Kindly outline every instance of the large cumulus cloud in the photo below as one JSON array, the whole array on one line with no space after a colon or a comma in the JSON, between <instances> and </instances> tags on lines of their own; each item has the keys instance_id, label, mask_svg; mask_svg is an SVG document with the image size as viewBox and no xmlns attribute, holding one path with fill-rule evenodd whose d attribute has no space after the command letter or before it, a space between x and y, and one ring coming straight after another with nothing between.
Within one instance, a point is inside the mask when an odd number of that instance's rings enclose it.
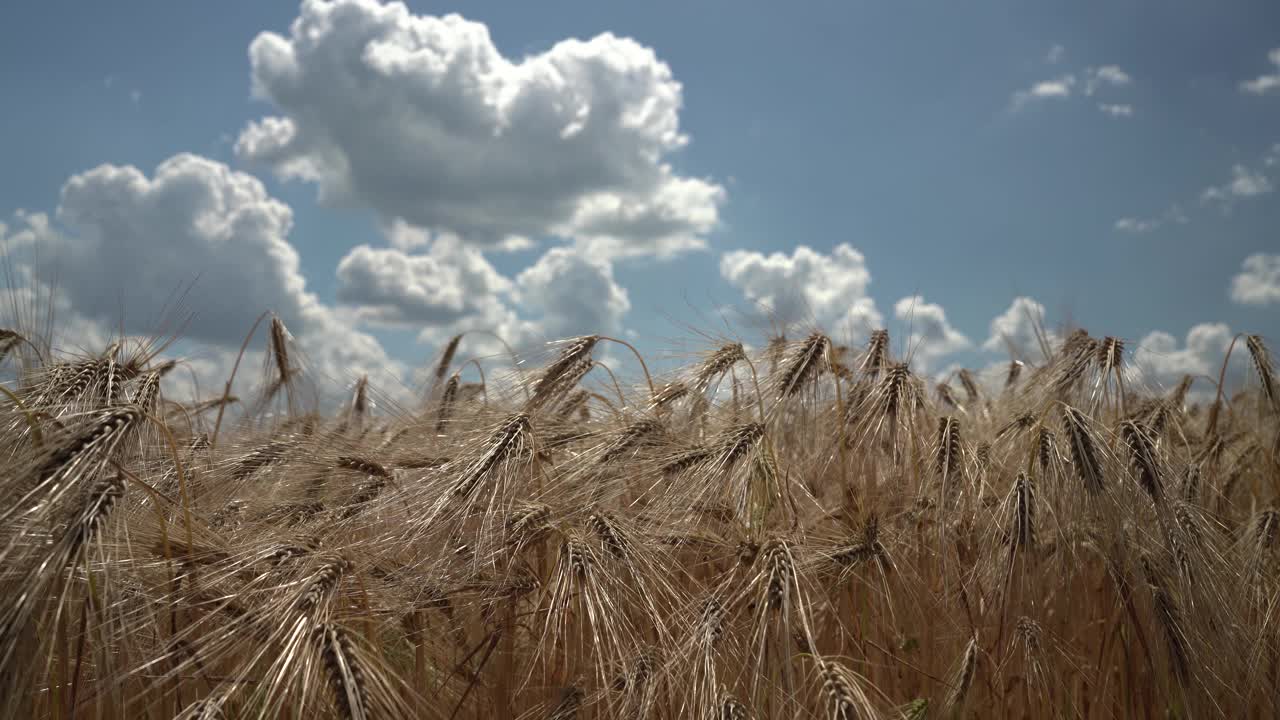
<instances>
[{"instance_id":1,"label":"large cumulus cloud","mask_svg":"<svg viewBox=\"0 0 1280 720\"><path fill-rule=\"evenodd\" d=\"M683 89L652 49L608 33L586 40L564 40L545 52L514 61L501 54L484 25L453 15L442 17L415 15L401 3L382 4L373 0L306 0L288 34L262 33L250 44L254 93L270 102L279 113L248 125L235 145L239 156L270 167L281 176L316 182L323 201L371 207L388 219L400 218L423 228L452 231L474 243L492 247L510 239L551 235L589 242L600 252L669 254L697 246L716 224L724 190L713 182L678 175L668 157L689 142L678 126Z\"/></svg>"},{"instance_id":2,"label":"large cumulus cloud","mask_svg":"<svg viewBox=\"0 0 1280 720\"><path fill-rule=\"evenodd\" d=\"M318 372L337 381L365 373L393 384L404 368L388 357L376 339L356 329L345 313L323 303L307 289L298 254L287 238L292 226L291 208L268 194L260 181L221 163L195 155L181 153L162 162L149 176L137 167L105 164L73 176L64 183L54 222L40 214L19 215L20 224L3 237L8 262L15 268L11 292L32 293L47 288L43 301L65 309L67 317L100 329L85 336L106 337L121 329L128 334L157 335L176 333L186 340L208 344L212 352L237 347L260 313L271 310L283 319Z\"/></svg>"}]
</instances>

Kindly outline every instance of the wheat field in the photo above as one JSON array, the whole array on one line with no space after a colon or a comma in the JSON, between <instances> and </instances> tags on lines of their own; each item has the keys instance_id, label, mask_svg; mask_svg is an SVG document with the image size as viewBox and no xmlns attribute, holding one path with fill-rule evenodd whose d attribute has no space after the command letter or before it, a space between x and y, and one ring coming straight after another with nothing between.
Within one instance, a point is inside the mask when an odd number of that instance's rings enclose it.
<instances>
[{"instance_id":1,"label":"wheat field","mask_svg":"<svg viewBox=\"0 0 1280 720\"><path fill-rule=\"evenodd\" d=\"M62 355L29 333L6 330L0 343L12 380L4 386L0 521L0 705L6 718L554 719L939 718L1270 718L1280 713L1280 547L1280 400L1269 350L1258 335L1240 335L1230 350L1251 363L1243 391L1221 392L1221 378L1187 378L1175 388L1148 388L1127 366L1124 342L1074 329L992 385L963 370L941 384L916 374L883 330L849 347L816 330L748 346L729 340L656 377L614 378L602 353L631 354L624 342L594 335L552 344L543 358L465 360L456 337L429 369L414 407L390 407L362 380L339 409L316 406L284 324L273 318L253 341L267 358L244 398L223 391L182 403L164 397L161 378L179 366L142 344L119 341L93 355Z\"/></svg>"}]
</instances>

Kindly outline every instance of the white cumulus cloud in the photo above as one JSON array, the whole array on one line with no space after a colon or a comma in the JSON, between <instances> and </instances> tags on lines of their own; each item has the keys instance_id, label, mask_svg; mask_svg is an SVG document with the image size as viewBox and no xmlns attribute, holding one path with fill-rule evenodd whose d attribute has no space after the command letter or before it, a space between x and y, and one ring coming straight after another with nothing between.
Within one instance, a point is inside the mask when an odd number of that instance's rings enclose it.
<instances>
[{"instance_id":1,"label":"white cumulus cloud","mask_svg":"<svg viewBox=\"0 0 1280 720\"><path fill-rule=\"evenodd\" d=\"M679 124L683 88L650 47L606 33L587 40L564 40L542 53L511 60L496 48L485 25L455 16L414 15L404 4L359 0L306 0L287 35L262 32L249 46L254 93L272 104L278 113L250 124L240 135L235 149L242 158L271 167L281 177L316 182L324 202L372 207L389 221L399 217L417 227L457 233L467 241L492 248L512 238L565 237L588 243L599 252L671 254L704 245L704 236L717 226L724 189L714 182L678 175L669 158L689 142Z\"/></svg>"},{"instance_id":2,"label":"white cumulus cloud","mask_svg":"<svg viewBox=\"0 0 1280 720\"><path fill-rule=\"evenodd\" d=\"M390 325L418 326L448 324L470 315L492 316L493 305L499 302L499 296L510 291L511 282L498 273L479 251L463 244L454 237L441 237L432 242L427 254L410 254L399 248L375 248L365 244L355 246L339 263L337 269L337 300L350 307L364 320ZM392 237L403 238L403 233Z\"/></svg>"},{"instance_id":3,"label":"white cumulus cloud","mask_svg":"<svg viewBox=\"0 0 1280 720\"><path fill-rule=\"evenodd\" d=\"M922 296L917 295L900 299L894 306L894 314L901 324L908 328L907 341L913 363L920 372L927 373L936 367L937 361L959 351L969 348L972 344L968 338L949 324L943 306L926 302Z\"/></svg>"},{"instance_id":4,"label":"white cumulus cloud","mask_svg":"<svg viewBox=\"0 0 1280 720\"><path fill-rule=\"evenodd\" d=\"M1200 387L1211 387L1216 381L1233 336L1230 327L1224 323L1203 323L1194 326L1189 330L1183 343L1169 333L1162 331L1151 332L1141 340L1133 355L1133 364L1141 374L1142 379L1158 388L1169 388L1177 385L1185 374L1196 378ZM1230 385L1236 385L1242 378L1245 366L1243 349L1239 344L1233 353L1228 379Z\"/></svg>"},{"instance_id":5,"label":"white cumulus cloud","mask_svg":"<svg viewBox=\"0 0 1280 720\"><path fill-rule=\"evenodd\" d=\"M400 369L373 337L356 330L350 322L307 290L297 251L287 238L292 226L291 208L269 195L258 180L218 162L190 154L180 154L163 161L149 177L135 166L102 165L71 177L64 184L54 223L37 213L20 216L23 226L3 239L23 283L36 289L48 274L57 279L55 302L64 303L76 316L105 327L104 336L122 324L126 333L150 334L175 332L185 339L222 347L237 347L260 313L272 310L284 320L317 371L335 380L365 373L383 379L398 378Z\"/></svg>"},{"instance_id":6,"label":"white cumulus cloud","mask_svg":"<svg viewBox=\"0 0 1280 720\"><path fill-rule=\"evenodd\" d=\"M1261 305L1280 304L1280 254L1257 253L1247 257L1242 264L1242 271L1231 280L1230 297L1234 303L1249 305Z\"/></svg>"},{"instance_id":7,"label":"white cumulus cloud","mask_svg":"<svg viewBox=\"0 0 1280 720\"><path fill-rule=\"evenodd\" d=\"M521 271L516 277L516 300L524 311L532 310L540 318L534 330L549 339L596 333L618 335L622 332L622 320L631 307L627 292L615 282L610 261L571 248L557 247L548 251L532 266Z\"/></svg>"},{"instance_id":8,"label":"white cumulus cloud","mask_svg":"<svg viewBox=\"0 0 1280 720\"><path fill-rule=\"evenodd\" d=\"M1056 340L1047 327L1045 309L1042 304L1030 297L1021 296L1015 298L1004 312L992 319L989 325L988 337L983 344L983 349L988 351L1012 353L1017 358L1043 359L1040 338L1045 337L1052 345Z\"/></svg>"},{"instance_id":9,"label":"white cumulus cloud","mask_svg":"<svg viewBox=\"0 0 1280 720\"><path fill-rule=\"evenodd\" d=\"M512 279L501 274L474 248L447 234L428 239L426 248L411 243L412 251L404 249L403 227L389 233L390 241L403 247L378 248L365 244L355 247L340 261L337 271L339 302L360 320L386 326L418 329L420 342L437 344L455 333L469 331L494 333L517 348L526 349L546 341L584 334L622 335L624 318L631 308L628 293L615 281L611 259L591 254L571 245L551 248ZM472 350L486 354L498 352L502 346L487 335L470 340Z\"/></svg>"},{"instance_id":10,"label":"white cumulus cloud","mask_svg":"<svg viewBox=\"0 0 1280 720\"><path fill-rule=\"evenodd\" d=\"M782 322L813 321L832 331L862 334L882 326L883 318L866 292L872 278L862 253L842 242L828 254L818 252L804 245L797 246L790 256L776 251L768 255L754 251L737 250L725 253L720 260L720 272L727 282L742 292L746 299L772 318Z\"/></svg>"}]
</instances>

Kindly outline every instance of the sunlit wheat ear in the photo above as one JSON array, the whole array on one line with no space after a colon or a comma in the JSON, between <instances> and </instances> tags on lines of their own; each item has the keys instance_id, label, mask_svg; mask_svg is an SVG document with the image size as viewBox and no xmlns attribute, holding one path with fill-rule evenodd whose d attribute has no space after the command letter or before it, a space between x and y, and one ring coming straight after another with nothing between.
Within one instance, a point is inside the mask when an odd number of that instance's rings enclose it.
<instances>
[{"instance_id":1,"label":"sunlit wheat ear","mask_svg":"<svg viewBox=\"0 0 1280 720\"><path fill-rule=\"evenodd\" d=\"M880 524L878 514L872 513L864 522L860 535L850 541L848 545L835 549L830 556L832 561L841 569L842 577L855 570L860 564L875 559L881 572L891 572L895 570L893 561L880 538Z\"/></svg>"},{"instance_id":2,"label":"sunlit wheat ear","mask_svg":"<svg viewBox=\"0 0 1280 720\"><path fill-rule=\"evenodd\" d=\"M459 382L459 376L455 374L449 378L442 393L437 414L437 421L435 429L437 434L442 434L445 430L447 424L458 394Z\"/></svg>"},{"instance_id":3,"label":"sunlit wheat ear","mask_svg":"<svg viewBox=\"0 0 1280 720\"><path fill-rule=\"evenodd\" d=\"M863 687L866 683L865 679L848 668L834 661L818 657L816 661L823 692L827 699L828 717L832 720L860 720L864 718L878 718L880 714Z\"/></svg>"},{"instance_id":4,"label":"sunlit wheat ear","mask_svg":"<svg viewBox=\"0 0 1280 720\"><path fill-rule=\"evenodd\" d=\"M726 608L718 599L713 597L707 599L702 606L698 627L698 640L708 651L718 642L725 632L725 622L728 615Z\"/></svg>"},{"instance_id":5,"label":"sunlit wheat ear","mask_svg":"<svg viewBox=\"0 0 1280 720\"><path fill-rule=\"evenodd\" d=\"M963 409L963 406L957 401L951 388L946 382L940 382L934 387L940 403L947 408L958 409Z\"/></svg>"},{"instance_id":6,"label":"sunlit wheat ear","mask_svg":"<svg viewBox=\"0 0 1280 720\"><path fill-rule=\"evenodd\" d=\"M270 404L283 388L287 393L291 392L292 384L296 370L292 365L288 346L291 339L289 332L282 321L273 314L269 329L269 361L275 373L275 378L267 385L258 406L264 408Z\"/></svg>"},{"instance_id":7,"label":"sunlit wheat ear","mask_svg":"<svg viewBox=\"0 0 1280 720\"><path fill-rule=\"evenodd\" d=\"M235 462L232 466L230 474L232 480L239 480L247 477L264 468L283 461L288 453L298 447L301 439L287 436L280 439L272 440L252 451Z\"/></svg>"},{"instance_id":8,"label":"sunlit wheat ear","mask_svg":"<svg viewBox=\"0 0 1280 720\"><path fill-rule=\"evenodd\" d=\"M279 380L284 381L292 375L292 369L289 357L288 344L289 334L283 322L274 315L271 320L269 332L270 338L270 352Z\"/></svg>"},{"instance_id":9,"label":"sunlit wheat ear","mask_svg":"<svg viewBox=\"0 0 1280 720\"><path fill-rule=\"evenodd\" d=\"M715 452L713 447L696 447L677 454L667 459L661 466L661 470L664 475L676 475L701 465L709 460Z\"/></svg>"},{"instance_id":10,"label":"sunlit wheat ear","mask_svg":"<svg viewBox=\"0 0 1280 720\"><path fill-rule=\"evenodd\" d=\"M957 666L953 670L948 682L950 689L945 702L943 714L947 717L958 717L962 715L965 702L968 696L976 671L978 652L977 635L969 640Z\"/></svg>"},{"instance_id":11,"label":"sunlit wheat ear","mask_svg":"<svg viewBox=\"0 0 1280 720\"><path fill-rule=\"evenodd\" d=\"M176 363L172 361L167 361L155 369L144 373L140 377L130 399L130 404L135 405L146 413L153 410L159 397L162 378L176 367Z\"/></svg>"},{"instance_id":12,"label":"sunlit wheat ear","mask_svg":"<svg viewBox=\"0 0 1280 720\"><path fill-rule=\"evenodd\" d=\"M967 369L962 369L958 370L957 377L966 393L966 397L969 403L974 403L980 400L981 394L977 383L971 372Z\"/></svg>"},{"instance_id":13,"label":"sunlit wheat ear","mask_svg":"<svg viewBox=\"0 0 1280 720\"><path fill-rule=\"evenodd\" d=\"M392 479L392 472L385 466L370 458L352 455L338 456L334 464L335 468L351 470L368 475L388 480Z\"/></svg>"},{"instance_id":14,"label":"sunlit wheat ear","mask_svg":"<svg viewBox=\"0 0 1280 720\"><path fill-rule=\"evenodd\" d=\"M918 409L922 400L917 378L911 373L907 363L892 363L882 371L875 385L863 403L863 409L857 411L859 416L849 416L863 431L877 435L886 429L895 462L902 457L904 442L900 432L904 427L909 431L913 426ZM851 413L856 411L850 408Z\"/></svg>"},{"instance_id":15,"label":"sunlit wheat ear","mask_svg":"<svg viewBox=\"0 0 1280 720\"><path fill-rule=\"evenodd\" d=\"M688 395L689 391L689 386L683 382L679 381L673 381L663 386L653 397L651 401L651 407L655 410L661 410L665 409L682 398Z\"/></svg>"},{"instance_id":16,"label":"sunlit wheat ear","mask_svg":"<svg viewBox=\"0 0 1280 720\"><path fill-rule=\"evenodd\" d=\"M589 516L587 526L599 541L606 552L619 559L627 559L632 553L631 541L612 516L607 513L593 513Z\"/></svg>"},{"instance_id":17,"label":"sunlit wheat ear","mask_svg":"<svg viewBox=\"0 0 1280 720\"><path fill-rule=\"evenodd\" d=\"M1048 473L1058 464L1059 459L1056 433L1044 426L1039 426L1036 435L1036 456L1040 477L1044 477Z\"/></svg>"},{"instance_id":18,"label":"sunlit wheat ear","mask_svg":"<svg viewBox=\"0 0 1280 720\"><path fill-rule=\"evenodd\" d=\"M3 362L13 350L28 340L20 333L14 330L6 328L0 328L0 362Z\"/></svg>"},{"instance_id":19,"label":"sunlit wheat ear","mask_svg":"<svg viewBox=\"0 0 1280 720\"><path fill-rule=\"evenodd\" d=\"M1148 429L1130 420L1121 422L1120 429L1121 437L1129 452L1132 466L1137 474L1139 484L1156 504L1163 502L1163 491L1160 465L1155 442Z\"/></svg>"},{"instance_id":20,"label":"sunlit wheat ear","mask_svg":"<svg viewBox=\"0 0 1280 720\"><path fill-rule=\"evenodd\" d=\"M714 716L709 720L751 720L751 715L747 708L736 700L733 696L726 693L721 698L719 702Z\"/></svg>"},{"instance_id":21,"label":"sunlit wheat ear","mask_svg":"<svg viewBox=\"0 0 1280 720\"><path fill-rule=\"evenodd\" d=\"M762 424L755 422L747 422L727 429L721 437L715 449L714 458L714 466L726 470L732 467L754 449L758 442L765 436L765 428Z\"/></svg>"},{"instance_id":22,"label":"sunlit wheat ear","mask_svg":"<svg viewBox=\"0 0 1280 720\"><path fill-rule=\"evenodd\" d=\"M769 608L787 613L790 609L792 598L792 588L795 578L794 560L788 542L779 539L770 542L762 551L765 570L765 599Z\"/></svg>"},{"instance_id":23,"label":"sunlit wheat ear","mask_svg":"<svg viewBox=\"0 0 1280 720\"><path fill-rule=\"evenodd\" d=\"M1260 335L1252 334L1246 337L1246 346L1256 372L1259 377L1262 393L1275 411L1280 412L1280 400L1274 376L1274 365L1269 351Z\"/></svg>"},{"instance_id":24,"label":"sunlit wheat ear","mask_svg":"<svg viewBox=\"0 0 1280 720\"><path fill-rule=\"evenodd\" d=\"M856 374L849 364L852 351L850 347L846 345L833 345L830 354L830 360L829 364L832 372L843 381L848 382L855 382L857 379Z\"/></svg>"},{"instance_id":25,"label":"sunlit wheat ear","mask_svg":"<svg viewBox=\"0 0 1280 720\"><path fill-rule=\"evenodd\" d=\"M1045 679L1043 675L1044 652L1043 641L1044 633L1039 623L1027 616L1021 616L1015 626L1016 636L1022 645L1028 677L1039 683L1043 683Z\"/></svg>"},{"instance_id":26,"label":"sunlit wheat ear","mask_svg":"<svg viewBox=\"0 0 1280 720\"><path fill-rule=\"evenodd\" d=\"M100 359L100 375L97 381L99 391L100 403L106 406L115 405L119 400L121 383L126 379L120 361L121 342L117 341L110 344Z\"/></svg>"},{"instance_id":27,"label":"sunlit wheat ear","mask_svg":"<svg viewBox=\"0 0 1280 720\"><path fill-rule=\"evenodd\" d=\"M361 375L352 391L352 396L349 407L349 415L352 421L359 423L367 416L369 408L368 391L368 375Z\"/></svg>"},{"instance_id":28,"label":"sunlit wheat ear","mask_svg":"<svg viewBox=\"0 0 1280 720\"><path fill-rule=\"evenodd\" d=\"M658 421L645 418L629 424L617 433L601 455L598 464L604 466L627 456L640 446L651 441L654 435L662 430L662 424Z\"/></svg>"},{"instance_id":29,"label":"sunlit wheat ear","mask_svg":"<svg viewBox=\"0 0 1280 720\"><path fill-rule=\"evenodd\" d=\"M1018 435L1034 427L1038 419L1031 413L1023 413L1016 416L1009 421L996 433L995 438L997 441L1002 439L1011 435Z\"/></svg>"},{"instance_id":30,"label":"sunlit wheat ear","mask_svg":"<svg viewBox=\"0 0 1280 720\"><path fill-rule=\"evenodd\" d=\"M945 498L950 492L949 484L958 477L962 460L961 453L960 421L954 417L946 416L938 419L938 437L934 460L934 467L943 485L942 490Z\"/></svg>"},{"instance_id":31,"label":"sunlit wheat ear","mask_svg":"<svg viewBox=\"0 0 1280 720\"><path fill-rule=\"evenodd\" d=\"M137 406L129 405L109 410L98 415L88 427L59 444L46 454L26 476L19 476L19 484L9 490L14 493L0 512L0 523L6 523L15 517L24 514L44 512L61 504L66 496L85 483L93 481L107 465L124 439L142 422L143 414ZM0 550L0 560L6 553Z\"/></svg>"},{"instance_id":32,"label":"sunlit wheat ear","mask_svg":"<svg viewBox=\"0 0 1280 720\"><path fill-rule=\"evenodd\" d=\"M1035 493L1033 484L1025 473L1018 473L1010 492L1010 505L1012 512L1009 531L1011 545L1019 550L1026 550L1035 546L1036 538L1035 518L1036 512Z\"/></svg>"},{"instance_id":33,"label":"sunlit wheat ear","mask_svg":"<svg viewBox=\"0 0 1280 720\"><path fill-rule=\"evenodd\" d=\"M881 371L889 365L889 349L890 337L887 329L878 329L871 332L868 343L859 367L860 372L873 377L877 377Z\"/></svg>"},{"instance_id":34,"label":"sunlit wheat ear","mask_svg":"<svg viewBox=\"0 0 1280 720\"><path fill-rule=\"evenodd\" d=\"M433 373L433 381L432 390L443 381L453 361L460 343L464 334L456 334L449 339L444 348L440 358L435 367Z\"/></svg>"},{"instance_id":35,"label":"sunlit wheat ear","mask_svg":"<svg viewBox=\"0 0 1280 720\"><path fill-rule=\"evenodd\" d=\"M580 388L570 393L557 407L556 412L557 420L568 423L576 417L578 420L585 421L590 419L591 415L588 403L591 397L590 391Z\"/></svg>"},{"instance_id":36,"label":"sunlit wheat ear","mask_svg":"<svg viewBox=\"0 0 1280 720\"><path fill-rule=\"evenodd\" d=\"M977 468L980 473L986 473L992 468L992 446L990 442L984 441L977 444L974 454Z\"/></svg>"},{"instance_id":37,"label":"sunlit wheat ear","mask_svg":"<svg viewBox=\"0 0 1280 720\"><path fill-rule=\"evenodd\" d=\"M340 716L346 720L365 720L369 717L367 702L367 684L364 670L357 661L353 652L351 640L345 629L330 622L316 626L313 632L314 641L319 649L328 683Z\"/></svg>"},{"instance_id":38,"label":"sunlit wheat ear","mask_svg":"<svg viewBox=\"0 0 1280 720\"><path fill-rule=\"evenodd\" d=\"M1083 330L1075 330L1064 342L1054 362L1054 367L1051 383L1051 393L1057 397L1062 397L1073 391L1092 365L1096 362L1098 341L1091 337Z\"/></svg>"},{"instance_id":39,"label":"sunlit wheat ear","mask_svg":"<svg viewBox=\"0 0 1280 720\"><path fill-rule=\"evenodd\" d=\"M1099 444L1083 413L1069 406L1063 406L1063 425L1068 441L1073 466L1078 477L1082 480L1085 490L1092 495L1100 494L1105 487L1103 467L1099 455Z\"/></svg>"},{"instance_id":40,"label":"sunlit wheat ear","mask_svg":"<svg viewBox=\"0 0 1280 720\"><path fill-rule=\"evenodd\" d=\"M62 593L49 591L62 581L64 573L78 562L82 552L96 537L112 510L124 494L124 482L122 476L116 475L100 480L91 487L69 524L48 547L40 548L36 563L31 565L16 587L10 588L0 602L0 677L26 677L26 670L13 665L30 622L41 622L40 609L50 602L59 604L63 602Z\"/></svg>"},{"instance_id":41,"label":"sunlit wheat ear","mask_svg":"<svg viewBox=\"0 0 1280 720\"><path fill-rule=\"evenodd\" d=\"M1124 340L1107 335L1096 347L1097 357L1096 362L1102 373L1113 373L1118 371L1123 367Z\"/></svg>"},{"instance_id":42,"label":"sunlit wheat ear","mask_svg":"<svg viewBox=\"0 0 1280 720\"><path fill-rule=\"evenodd\" d=\"M292 606L294 611L302 615L310 615L334 594L343 575L351 571L353 566L350 560L340 556L333 556L324 559L313 569L308 574Z\"/></svg>"},{"instance_id":43,"label":"sunlit wheat ear","mask_svg":"<svg viewBox=\"0 0 1280 720\"><path fill-rule=\"evenodd\" d=\"M526 412L532 412L546 405L554 398L558 399L571 390L583 374L582 367L591 363L591 355L600 337L591 335L573 339L567 342L555 360L542 371L535 383L530 397L525 406ZM572 384L566 383L567 379L574 376Z\"/></svg>"},{"instance_id":44,"label":"sunlit wheat ear","mask_svg":"<svg viewBox=\"0 0 1280 720\"><path fill-rule=\"evenodd\" d=\"M103 370L102 360L92 359L61 368L52 374L51 379L52 386L49 391L52 400L56 402L73 401L79 399L89 391Z\"/></svg>"},{"instance_id":45,"label":"sunlit wheat ear","mask_svg":"<svg viewBox=\"0 0 1280 720\"><path fill-rule=\"evenodd\" d=\"M829 337L819 332L814 332L783 363L774 382L775 397L780 400L794 396L799 392L811 381L815 379L821 374L830 344Z\"/></svg>"},{"instance_id":46,"label":"sunlit wheat ear","mask_svg":"<svg viewBox=\"0 0 1280 720\"><path fill-rule=\"evenodd\" d=\"M347 501L345 506L339 513L340 519L349 519L360 513L384 491L389 482L387 478L374 475L370 475L365 482L361 483Z\"/></svg>"},{"instance_id":47,"label":"sunlit wheat ear","mask_svg":"<svg viewBox=\"0 0 1280 720\"><path fill-rule=\"evenodd\" d=\"M1021 375L1024 365L1021 361L1011 360L1007 369L1004 384L1004 389L1007 390L1016 385Z\"/></svg>"},{"instance_id":48,"label":"sunlit wheat ear","mask_svg":"<svg viewBox=\"0 0 1280 720\"><path fill-rule=\"evenodd\" d=\"M1188 374L1182 376L1177 386L1168 394L1168 403L1173 409L1181 410L1186 402L1186 398L1194 381L1194 377Z\"/></svg>"},{"instance_id":49,"label":"sunlit wheat ear","mask_svg":"<svg viewBox=\"0 0 1280 720\"><path fill-rule=\"evenodd\" d=\"M492 434L480 458L467 466L452 488L451 493L455 496L466 496L496 467L515 454L532 433L529 418L525 413L518 413L508 417Z\"/></svg>"},{"instance_id":50,"label":"sunlit wheat ear","mask_svg":"<svg viewBox=\"0 0 1280 720\"><path fill-rule=\"evenodd\" d=\"M707 387L717 378L726 373L738 363L746 359L745 350L742 343L727 343L708 356L700 365L694 375L692 385L695 390L703 390Z\"/></svg>"}]
</instances>

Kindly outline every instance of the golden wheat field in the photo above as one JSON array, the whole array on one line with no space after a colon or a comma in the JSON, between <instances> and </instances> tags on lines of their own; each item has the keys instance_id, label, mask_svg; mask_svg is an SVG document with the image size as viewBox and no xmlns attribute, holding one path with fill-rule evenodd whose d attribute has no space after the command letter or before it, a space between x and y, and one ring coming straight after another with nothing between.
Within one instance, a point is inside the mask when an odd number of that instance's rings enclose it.
<instances>
[{"instance_id":1,"label":"golden wheat field","mask_svg":"<svg viewBox=\"0 0 1280 720\"><path fill-rule=\"evenodd\" d=\"M629 353L620 341L594 336L565 339L538 358L492 358L465 364L455 337L434 364L413 408L382 409L362 381L342 408L323 410L309 402L285 326L273 318L253 340L266 354L251 397L229 398L231 382L197 402L174 402L160 390L174 363L126 341L77 357L54 352L40 339L8 329L2 342L13 379L4 389L0 521L0 702L8 718L579 719L912 718L1269 718L1280 712L1280 547L1280 407L1272 360L1261 337L1242 334L1229 352L1248 355L1252 373L1243 391L1227 394L1202 377L1162 390L1131 380L1123 341L1075 329L1035 363L1012 362L1002 383L983 384L965 370L940 385L913 373L883 330L847 347L816 331L748 346L728 340L666 374L615 379L599 358L604 348Z\"/></svg>"}]
</instances>

